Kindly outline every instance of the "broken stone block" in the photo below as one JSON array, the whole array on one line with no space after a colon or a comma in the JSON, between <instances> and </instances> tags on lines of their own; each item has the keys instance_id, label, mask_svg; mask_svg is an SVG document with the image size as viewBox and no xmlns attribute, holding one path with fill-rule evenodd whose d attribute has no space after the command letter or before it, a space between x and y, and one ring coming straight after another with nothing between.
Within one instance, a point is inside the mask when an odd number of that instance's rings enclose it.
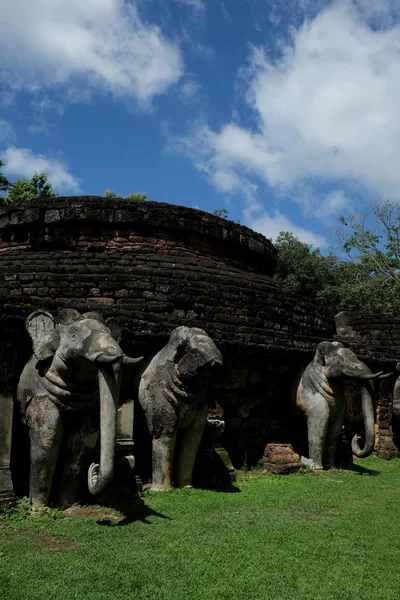
<instances>
[{"instance_id":1,"label":"broken stone block","mask_svg":"<svg viewBox=\"0 0 400 600\"><path fill-rule=\"evenodd\" d=\"M264 452L263 461L265 469L268 473L277 474L288 474L296 472L301 468L302 464L299 455L294 452L292 445L286 444L270 443L272 444L267 444Z\"/></svg>"}]
</instances>

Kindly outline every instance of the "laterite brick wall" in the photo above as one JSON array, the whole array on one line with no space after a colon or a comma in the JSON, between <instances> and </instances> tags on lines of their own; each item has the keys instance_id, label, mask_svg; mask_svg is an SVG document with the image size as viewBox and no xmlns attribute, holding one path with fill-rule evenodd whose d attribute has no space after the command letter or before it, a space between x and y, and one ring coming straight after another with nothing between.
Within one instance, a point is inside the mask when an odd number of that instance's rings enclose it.
<instances>
[{"instance_id":1,"label":"laterite brick wall","mask_svg":"<svg viewBox=\"0 0 400 600\"><path fill-rule=\"evenodd\" d=\"M224 414L226 421L226 441L236 464L253 463L261 458L266 442L287 441L295 428L293 407L291 403L293 381L299 369L312 359L317 342L333 336L333 322L307 299L291 294L271 279L276 267L276 252L269 240L247 228L201 211L162 203L93 197L71 197L46 200L40 199L18 210L4 209L0 212L0 325L5 336L18 346L18 372L30 351L30 343L24 331L24 318L37 307L53 311L66 306L82 310L100 310L104 316L116 316L123 327L122 346L128 354L149 356L160 349L173 329L181 324L201 327L211 335L223 353L225 364L223 381L214 391L215 412Z\"/></svg>"}]
</instances>

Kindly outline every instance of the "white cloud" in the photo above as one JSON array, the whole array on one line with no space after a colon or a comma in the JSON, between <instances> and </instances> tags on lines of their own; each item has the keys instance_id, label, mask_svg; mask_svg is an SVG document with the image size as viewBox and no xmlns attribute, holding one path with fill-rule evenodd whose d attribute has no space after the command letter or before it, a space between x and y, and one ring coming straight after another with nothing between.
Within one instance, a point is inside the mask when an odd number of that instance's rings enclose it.
<instances>
[{"instance_id":1,"label":"white cloud","mask_svg":"<svg viewBox=\"0 0 400 600\"><path fill-rule=\"evenodd\" d=\"M242 183L242 179L234 172L231 170L218 169L220 170L214 170L211 175L211 180L214 184L217 189L222 192L229 192L236 191L240 187Z\"/></svg>"},{"instance_id":2,"label":"white cloud","mask_svg":"<svg viewBox=\"0 0 400 600\"><path fill-rule=\"evenodd\" d=\"M182 84L180 91L180 96L183 101L185 101L189 99L192 99L202 88L201 84L197 82L192 80L188 80Z\"/></svg>"},{"instance_id":3,"label":"white cloud","mask_svg":"<svg viewBox=\"0 0 400 600\"><path fill-rule=\"evenodd\" d=\"M336 190L325 195L327 196L320 195L319 199L314 202L313 212L316 217L327 218L342 212L346 212L346 208L351 206L351 199L345 194L343 190Z\"/></svg>"},{"instance_id":4,"label":"white cloud","mask_svg":"<svg viewBox=\"0 0 400 600\"><path fill-rule=\"evenodd\" d=\"M250 144L246 149L242 144L243 139L235 140L235 130L229 126L225 129L229 132L226 140L223 135L214 134L207 126L194 125L192 134L175 138L168 127L164 127L164 133L168 140L167 149L189 155L198 170L206 174L211 183L222 193L234 193L240 190L248 200L253 199L257 196L257 185L251 182L235 170L242 157L246 161L246 152L250 151ZM218 145L220 151L216 150Z\"/></svg>"},{"instance_id":5,"label":"white cloud","mask_svg":"<svg viewBox=\"0 0 400 600\"><path fill-rule=\"evenodd\" d=\"M298 226L293 223L279 211L275 210L272 215L265 212L249 222L248 225L253 229L264 235L265 237L270 238L274 241L280 232L291 232L292 234L303 242L320 248L328 246L326 239L322 236L313 232Z\"/></svg>"},{"instance_id":6,"label":"white cloud","mask_svg":"<svg viewBox=\"0 0 400 600\"><path fill-rule=\"evenodd\" d=\"M197 112L204 111L206 103L207 102L205 92L202 85L197 81L193 75L191 77L186 79L186 81L182 81L179 86L177 91L176 98L180 100L185 106L190 107L194 111L196 110Z\"/></svg>"},{"instance_id":7,"label":"white cloud","mask_svg":"<svg viewBox=\"0 0 400 600\"><path fill-rule=\"evenodd\" d=\"M14 100L14 93L9 90L0 89L0 108L6 109L9 108L12 104Z\"/></svg>"},{"instance_id":8,"label":"white cloud","mask_svg":"<svg viewBox=\"0 0 400 600\"><path fill-rule=\"evenodd\" d=\"M35 96L31 104L33 108L34 121L28 128L29 133L36 133L40 132L45 134L49 134L53 127L52 123L48 119L48 115L50 112L54 113L60 118L64 112L64 108L63 103L52 100L45 95L40 98Z\"/></svg>"},{"instance_id":9,"label":"white cloud","mask_svg":"<svg viewBox=\"0 0 400 600\"><path fill-rule=\"evenodd\" d=\"M365 19L372 24L378 24L382 27L389 27L395 24L400 15L400 5L398 0L354 0L355 5Z\"/></svg>"},{"instance_id":10,"label":"white cloud","mask_svg":"<svg viewBox=\"0 0 400 600\"><path fill-rule=\"evenodd\" d=\"M179 48L165 37L158 27L142 21L134 4L119 0L42 0L38 2L23 0L16 2L0 0L1 13L0 34L1 72L12 88L36 91L46 88L65 87L69 95L81 97L78 90L84 86L120 97L133 97L144 106L155 96L163 93L180 79L183 72L183 61Z\"/></svg>"},{"instance_id":11,"label":"white cloud","mask_svg":"<svg viewBox=\"0 0 400 600\"><path fill-rule=\"evenodd\" d=\"M177 4L185 5L191 8L198 10L205 10L205 6L203 0L176 0Z\"/></svg>"},{"instance_id":12,"label":"white cloud","mask_svg":"<svg viewBox=\"0 0 400 600\"><path fill-rule=\"evenodd\" d=\"M68 191L78 193L80 192L80 181L69 172L65 164L58 160L54 159L50 159L40 154L34 154L30 149L13 147L9 147L4 152L0 153L0 158L5 165L3 170L8 177L10 176L26 178L31 178L35 172L39 173L44 172L48 175L48 179L58 192L61 193Z\"/></svg>"},{"instance_id":13,"label":"white cloud","mask_svg":"<svg viewBox=\"0 0 400 600\"><path fill-rule=\"evenodd\" d=\"M239 119L225 124L216 132L203 124L178 141L178 146L191 156L195 166L206 174L218 189L227 188L240 194L243 177L252 182L263 182L273 188L276 197L290 198L303 206L304 214L312 213L315 217L326 218L342 210L348 203L343 190L355 184L372 195L397 196L400 185L400 171L398 164L400 152L400 25L393 11L393 3L385 0L378 11L373 2L344 1L332 3L293 32L291 43L280 47L281 53L277 59L268 56L262 48L252 48L249 68L240 77L248 109L252 111L256 124L253 130L241 126ZM321 201L320 186L321 182L336 190L330 193ZM305 186L311 191L306 195L298 192Z\"/></svg>"},{"instance_id":14,"label":"white cloud","mask_svg":"<svg viewBox=\"0 0 400 600\"><path fill-rule=\"evenodd\" d=\"M272 184L288 184L314 176L332 179L357 180L378 190L383 186L395 188L400 181L400 172L395 166L400 148L400 139L396 131L400 126L400 26L384 31L374 31L358 19L358 13L347 4L335 4L302 27L295 36L293 48L287 48L281 60L275 65L260 51L255 51L252 58L253 71L248 92L249 103L259 116L260 134L271 147L282 152L282 158L273 165L268 161L267 179Z\"/></svg>"},{"instance_id":15,"label":"white cloud","mask_svg":"<svg viewBox=\"0 0 400 600\"><path fill-rule=\"evenodd\" d=\"M16 136L13 128L10 122L0 119L0 142L4 143L5 142L14 142L16 138Z\"/></svg>"}]
</instances>

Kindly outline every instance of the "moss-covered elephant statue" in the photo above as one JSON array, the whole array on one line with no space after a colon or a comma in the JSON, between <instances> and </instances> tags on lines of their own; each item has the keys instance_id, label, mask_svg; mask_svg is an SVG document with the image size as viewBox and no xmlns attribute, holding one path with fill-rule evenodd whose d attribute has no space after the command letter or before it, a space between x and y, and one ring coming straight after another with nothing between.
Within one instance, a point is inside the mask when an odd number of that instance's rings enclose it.
<instances>
[{"instance_id":1,"label":"moss-covered elephant statue","mask_svg":"<svg viewBox=\"0 0 400 600\"><path fill-rule=\"evenodd\" d=\"M324 341L318 345L313 361L306 367L297 389L296 402L297 408L306 416L307 424L309 455L309 463L312 468L323 469L323 460L328 467L334 466L337 443L341 431L344 411L344 386L346 379L355 379L361 387L362 407L365 429L365 444L361 449L359 443L361 438L357 434L352 441L352 452L358 457L365 457L372 453L374 446L375 435L374 420L374 411L371 380L391 375L385 375L381 372L373 374L367 366L349 349L339 342Z\"/></svg>"},{"instance_id":2,"label":"moss-covered elephant statue","mask_svg":"<svg viewBox=\"0 0 400 600\"><path fill-rule=\"evenodd\" d=\"M164 490L170 488L173 482L178 488L191 485L193 468L200 441L206 424L208 409L208 395L213 373L222 365L222 355L206 332L199 328L180 326L173 331L167 344L151 361L141 377L139 388L139 401L144 413L152 439L152 490Z\"/></svg>"},{"instance_id":3,"label":"moss-covered elephant statue","mask_svg":"<svg viewBox=\"0 0 400 600\"><path fill-rule=\"evenodd\" d=\"M48 506L51 500L63 506L71 505L79 499L79 488L85 482L92 494L100 493L112 480L114 471L116 427L120 385L123 365L128 362L134 363L142 360L126 357L118 344L121 331L114 319L105 322L99 313L80 313L72 309L63 309L55 318L47 311L37 310L27 318L26 327L32 341L33 354L22 372L17 389L17 400L20 406L23 418L29 430L30 446L30 478L29 487L33 508ZM100 430L100 464L89 464Z\"/></svg>"}]
</instances>

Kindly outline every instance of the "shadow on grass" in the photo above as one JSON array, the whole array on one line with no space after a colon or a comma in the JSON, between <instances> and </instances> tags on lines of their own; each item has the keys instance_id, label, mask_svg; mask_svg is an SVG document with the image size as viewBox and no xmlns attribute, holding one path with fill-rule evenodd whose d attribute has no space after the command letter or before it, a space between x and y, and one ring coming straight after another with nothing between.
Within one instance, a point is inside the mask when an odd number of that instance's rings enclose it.
<instances>
[{"instance_id":1,"label":"shadow on grass","mask_svg":"<svg viewBox=\"0 0 400 600\"><path fill-rule=\"evenodd\" d=\"M123 496L114 498L107 503L107 506L116 510L124 516L120 519L114 518L107 518L96 521L98 525L109 527L118 527L125 526L137 521L140 521L146 524L151 524L147 517L153 516L160 517L158 518L171 520L171 518L147 506L140 496L125 495Z\"/></svg>"},{"instance_id":2,"label":"shadow on grass","mask_svg":"<svg viewBox=\"0 0 400 600\"><path fill-rule=\"evenodd\" d=\"M97 520L97 524L108 527L118 527L125 526L137 521L140 521L146 524L151 524L147 517L154 516L164 519L172 520L171 518L149 507L140 496L133 494L127 490L112 493L107 499L104 498L102 504L117 511L123 515L121 519L113 516ZM227 493L238 493L242 491L230 482L225 482L208 488L198 488L203 490Z\"/></svg>"},{"instance_id":3,"label":"shadow on grass","mask_svg":"<svg viewBox=\"0 0 400 600\"><path fill-rule=\"evenodd\" d=\"M198 489L222 493L240 493L241 491L242 490L231 482L221 482L221 483L213 485L208 486L202 485L198 486Z\"/></svg>"},{"instance_id":4,"label":"shadow on grass","mask_svg":"<svg viewBox=\"0 0 400 600\"><path fill-rule=\"evenodd\" d=\"M378 476L382 473L381 472L376 470L368 469L357 464L353 464L351 468L347 469L359 475Z\"/></svg>"}]
</instances>

